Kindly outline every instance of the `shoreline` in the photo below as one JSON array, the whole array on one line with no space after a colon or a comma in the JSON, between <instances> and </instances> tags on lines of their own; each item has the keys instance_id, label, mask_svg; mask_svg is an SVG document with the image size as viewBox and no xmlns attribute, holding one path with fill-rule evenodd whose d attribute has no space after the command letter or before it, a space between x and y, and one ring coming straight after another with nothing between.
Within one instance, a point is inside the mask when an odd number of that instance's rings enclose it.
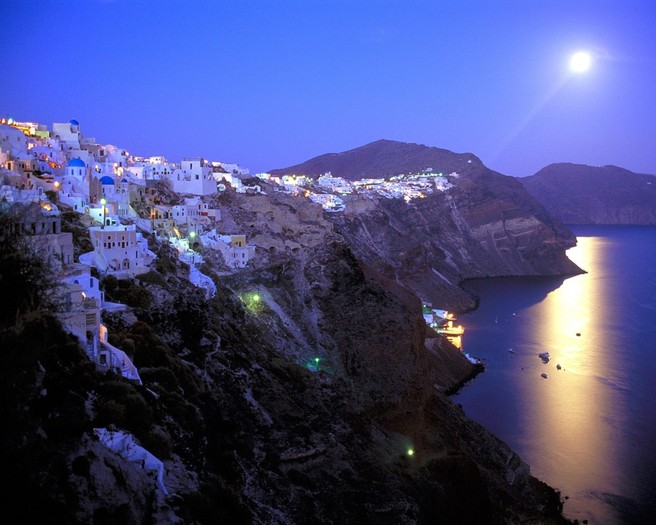
<instances>
[{"instance_id":1,"label":"shoreline","mask_svg":"<svg viewBox=\"0 0 656 525\"><path fill-rule=\"evenodd\" d=\"M462 379L456 383L452 385L442 392L448 397L455 395L463 388L477 377L477 376L485 371L485 367L483 363L473 364L473 370Z\"/></svg>"}]
</instances>

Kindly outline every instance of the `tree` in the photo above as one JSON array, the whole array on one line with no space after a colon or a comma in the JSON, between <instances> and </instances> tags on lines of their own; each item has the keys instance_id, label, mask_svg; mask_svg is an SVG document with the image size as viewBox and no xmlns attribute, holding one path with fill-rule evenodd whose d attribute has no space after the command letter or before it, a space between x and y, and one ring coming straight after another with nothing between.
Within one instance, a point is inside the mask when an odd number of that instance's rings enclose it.
<instances>
[{"instance_id":1,"label":"tree","mask_svg":"<svg viewBox=\"0 0 656 525\"><path fill-rule=\"evenodd\" d=\"M34 246L28 239L13 232L13 226L18 217L14 214L4 211L0 215L0 298L0 326L4 327L13 325L22 315L30 311L41 310L56 311L56 294L58 284L53 277L51 268Z\"/></svg>"}]
</instances>

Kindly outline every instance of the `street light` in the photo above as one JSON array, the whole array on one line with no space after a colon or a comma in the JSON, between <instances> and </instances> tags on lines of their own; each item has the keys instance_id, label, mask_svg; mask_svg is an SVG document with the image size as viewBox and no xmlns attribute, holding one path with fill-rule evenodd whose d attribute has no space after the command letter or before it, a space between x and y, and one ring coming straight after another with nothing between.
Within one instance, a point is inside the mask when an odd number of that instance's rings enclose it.
<instances>
[{"instance_id":1,"label":"street light","mask_svg":"<svg viewBox=\"0 0 656 525\"><path fill-rule=\"evenodd\" d=\"M101 198L100 202L102 206L103 215L102 218L102 227L104 230L105 224L105 208L106 202L107 202L105 198Z\"/></svg>"}]
</instances>

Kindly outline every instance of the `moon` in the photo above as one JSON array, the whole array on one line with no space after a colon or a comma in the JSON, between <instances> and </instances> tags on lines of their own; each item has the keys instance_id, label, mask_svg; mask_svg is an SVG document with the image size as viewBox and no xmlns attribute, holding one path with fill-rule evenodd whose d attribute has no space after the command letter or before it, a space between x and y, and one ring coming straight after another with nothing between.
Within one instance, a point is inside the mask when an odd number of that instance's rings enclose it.
<instances>
[{"instance_id":1,"label":"moon","mask_svg":"<svg viewBox=\"0 0 656 525\"><path fill-rule=\"evenodd\" d=\"M575 73L579 74L584 73L590 68L592 62L592 58L589 52L583 51L579 51L571 56L569 63L570 70Z\"/></svg>"}]
</instances>

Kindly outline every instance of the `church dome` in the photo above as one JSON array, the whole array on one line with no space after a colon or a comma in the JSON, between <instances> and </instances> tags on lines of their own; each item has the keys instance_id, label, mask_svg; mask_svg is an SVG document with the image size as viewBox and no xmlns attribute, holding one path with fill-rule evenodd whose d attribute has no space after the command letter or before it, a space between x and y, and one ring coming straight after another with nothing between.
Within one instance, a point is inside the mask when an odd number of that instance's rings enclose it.
<instances>
[{"instance_id":1,"label":"church dome","mask_svg":"<svg viewBox=\"0 0 656 525\"><path fill-rule=\"evenodd\" d=\"M113 179L111 177L106 175L100 178L99 181L102 185L115 185L115 183Z\"/></svg>"},{"instance_id":2,"label":"church dome","mask_svg":"<svg viewBox=\"0 0 656 525\"><path fill-rule=\"evenodd\" d=\"M79 167L83 168L87 166L86 165L80 158L73 158L68 162L67 167Z\"/></svg>"},{"instance_id":3,"label":"church dome","mask_svg":"<svg viewBox=\"0 0 656 525\"><path fill-rule=\"evenodd\" d=\"M70 124L74 126L79 126L79 122L75 119L73 119L69 121Z\"/></svg>"}]
</instances>

